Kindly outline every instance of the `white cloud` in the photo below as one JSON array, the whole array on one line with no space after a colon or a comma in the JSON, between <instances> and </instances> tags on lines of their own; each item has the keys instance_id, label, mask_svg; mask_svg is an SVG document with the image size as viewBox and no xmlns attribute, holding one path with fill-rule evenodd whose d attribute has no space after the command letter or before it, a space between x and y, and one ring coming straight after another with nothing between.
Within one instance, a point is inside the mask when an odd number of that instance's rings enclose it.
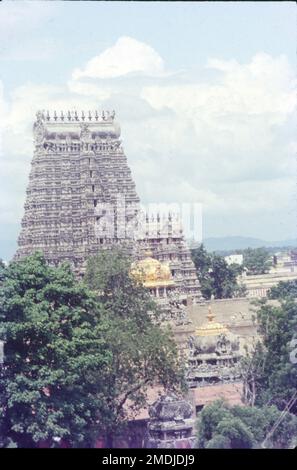
<instances>
[{"instance_id":1,"label":"white cloud","mask_svg":"<svg viewBox=\"0 0 297 470\"><path fill-rule=\"evenodd\" d=\"M2 139L0 150L0 171L2 183L0 190L0 224L11 223L20 220L23 210L23 206L30 168L30 163L33 153L33 142L32 127L37 109L46 109L53 111L81 109L82 108L86 110L95 108L92 98L80 96L78 105L77 95L72 95L65 87L53 86L46 84L37 85L32 83L28 83L15 89L6 101L0 97L0 107L1 115L0 128Z\"/></svg>"},{"instance_id":2,"label":"white cloud","mask_svg":"<svg viewBox=\"0 0 297 470\"><path fill-rule=\"evenodd\" d=\"M31 1L21 1L23 2L13 1L2 1L0 7L0 39L7 42L11 37L15 37L19 34L26 34L27 31L31 31L42 22L47 19L56 7L55 2ZM51 5L52 2L55 5Z\"/></svg>"},{"instance_id":3,"label":"white cloud","mask_svg":"<svg viewBox=\"0 0 297 470\"><path fill-rule=\"evenodd\" d=\"M295 137L287 123L294 118L294 109L296 102L294 87L294 75L285 57L273 58L264 54L258 54L247 64L241 65L234 61L227 62L212 60L207 64L219 69L220 73L215 82L210 84L190 83L178 83L171 85L145 86L142 91L142 98L148 101L150 105L158 111L169 109L175 114L169 125L161 126L159 133L155 134L155 140L161 137L158 143L165 152L165 147L161 142L169 143L177 155L187 155L188 171L188 178L194 179L195 172L197 184L203 180L209 184L215 181L228 181L244 179L274 178L285 172L291 173L292 163L292 154L288 150L293 144L289 141Z\"/></svg>"},{"instance_id":4,"label":"white cloud","mask_svg":"<svg viewBox=\"0 0 297 470\"><path fill-rule=\"evenodd\" d=\"M257 54L250 63L241 65L234 61L226 62L213 59L209 61L207 67L217 68L221 73L215 84L202 85L198 82L189 84L177 84L170 86L163 85L146 87L143 91L143 95L157 110L165 106L171 108L187 117L202 117L208 120L218 119L223 123L222 117L238 114L246 116L263 115L269 112L269 118L271 123L283 122L288 113L292 112L296 103L294 88L295 82L293 72L285 57L273 58L265 54Z\"/></svg>"},{"instance_id":5,"label":"white cloud","mask_svg":"<svg viewBox=\"0 0 297 470\"><path fill-rule=\"evenodd\" d=\"M129 74L141 74L151 76L158 76L164 74L164 62L158 53L150 46L131 37L124 36L119 38L115 44L97 56L88 61L87 65L82 69L75 69L71 77L75 80L87 77L92 78L106 79L120 77Z\"/></svg>"},{"instance_id":6,"label":"white cloud","mask_svg":"<svg viewBox=\"0 0 297 470\"><path fill-rule=\"evenodd\" d=\"M39 0L25 1L8 0L0 2L0 39L1 43L0 54L1 61L40 61L45 62L57 56L57 49L51 36L44 36L42 31L46 29L48 23L54 20L55 16L61 7L61 2L54 1L50 2L38 1Z\"/></svg>"},{"instance_id":7,"label":"white cloud","mask_svg":"<svg viewBox=\"0 0 297 470\"><path fill-rule=\"evenodd\" d=\"M202 82L188 70L188 77L171 76L170 82L165 79L165 66L161 57L149 46L133 39L124 37L119 39L115 45L93 59L84 67L73 72L71 78L65 86L36 85L28 83L14 90L6 107L5 158L2 162L1 174L11 175L11 179L20 176L17 182L19 193L25 188L32 151L32 122L37 109L63 110L74 109L115 108L121 122L123 143L140 195L145 202L202 202L205 212L219 219L234 214L238 221L239 235L241 219L258 217L261 221L260 213L285 213L294 203L292 196L295 186L295 151L297 143L295 137L295 76L285 56L274 57L261 53L257 54L245 65L234 60L226 61L210 58L205 69L212 68L218 72L209 82ZM148 86L147 76L159 76Z\"/></svg>"},{"instance_id":8,"label":"white cloud","mask_svg":"<svg viewBox=\"0 0 297 470\"><path fill-rule=\"evenodd\" d=\"M85 83L81 81L70 79L67 84L68 90L73 93L83 96L93 97L94 99L102 101L108 99L111 95L113 91L108 85L104 87L105 86L99 86L92 83Z\"/></svg>"},{"instance_id":9,"label":"white cloud","mask_svg":"<svg viewBox=\"0 0 297 470\"><path fill-rule=\"evenodd\" d=\"M5 104L3 92L3 84L1 80L0 81L0 142L1 144L2 133L2 129L4 125L4 124Z\"/></svg>"}]
</instances>

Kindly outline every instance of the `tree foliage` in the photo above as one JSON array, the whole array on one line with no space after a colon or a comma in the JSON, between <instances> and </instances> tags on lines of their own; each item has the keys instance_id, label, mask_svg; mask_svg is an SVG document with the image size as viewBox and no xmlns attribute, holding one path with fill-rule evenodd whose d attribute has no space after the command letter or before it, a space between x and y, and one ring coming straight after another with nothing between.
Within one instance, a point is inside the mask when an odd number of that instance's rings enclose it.
<instances>
[{"instance_id":1,"label":"tree foliage","mask_svg":"<svg viewBox=\"0 0 297 470\"><path fill-rule=\"evenodd\" d=\"M294 280L286 281L282 281L280 282L275 286L271 288L268 294L269 299L282 299L290 297L297 299L297 281L295 278Z\"/></svg>"},{"instance_id":2,"label":"tree foliage","mask_svg":"<svg viewBox=\"0 0 297 470\"><path fill-rule=\"evenodd\" d=\"M295 442L297 434L297 418L291 414L287 414L279 426L273 431L275 423L279 420L281 413L275 406L256 407L242 406L231 406L222 400L218 400L203 408L199 415L197 424L198 430L198 446L201 448L256 448L265 445L266 447L285 448L292 446Z\"/></svg>"},{"instance_id":3,"label":"tree foliage","mask_svg":"<svg viewBox=\"0 0 297 470\"><path fill-rule=\"evenodd\" d=\"M129 274L130 260L120 251L102 253L90 261L85 282L77 282L69 266L64 264L57 268L48 266L41 254L37 253L18 262L14 262L4 269L0 284L0 339L5 340L5 359L0 378L0 436L1 446L35 447L44 441L51 445L62 439L72 446L90 447L98 436L107 436L111 446L113 437L146 403L148 388L156 384L179 389L183 382L183 373L171 331L161 328L158 322L158 311L146 290L132 279Z\"/></svg>"},{"instance_id":4,"label":"tree foliage","mask_svg":"<svg viewBox=\"0 0 297 470\"><path fill-rule=\"evenodd\" d=\"M4 276L5 269L5 265L3 261L0 258L0 283L3 280Z\"/></svg>"},{"instance_id":5,"label":"tree foliage","mask_svg":"<svg viewBox=\"0 0 297 470\"><path fill-rule=\"evenodd\" d=\"M109 446L112 446L113 439L123 427L127 421L128 417L132 418L142 407L146 405L148 388L158 384L166 388L177 389L183 388L183 371L178 358L176 346L172 338L172 332L159 325L158 318L158 309L145 288L130 276L130 269L131 261L121 250L104 250L96 257L89 260L85 279L86 283L97 292L98 298L104 307L105 313L105 319L109 326L106 338L112 359L108 370L104 371L106 383L106 394L105 398L109 411L108 419L104 423Z\"/></svg>"},{"instance_id":6,"label":"tree foliage","mask_svg":"<svg viewBox=\"0 0 297 470\"><path fill-rule=\"evenodd\" d=\"M292 352L293 350L292 341L297 338L297 305L295 301L291 299L286 299L277 306L269 304L265 301L261 301L257 316L258 316L258 324L261 340L256 347L243 361L243 374L245 381L245 385L248 389L252 383L254 388L253 394L255 403L261 406L268 402L276 405L279 409L283 410L296 391L297 387L297 366L292 359ZM292 413L297 413L297 403L291 409Z\"/></svg>"},{"instance_id":7,"label":"tree foliage","mask_svg":"<svg viewBox=\"0 0 297 470\"><path fill-rule=\"evenodd\" d=\"M208 253L202 244L197 248L192 250L192 258L196 268L197 274L201 287L202 294L206 299L210 299L212 296L217 299L236 297L243 296L245 293L245 289L238 284L237 277L242 271L241 266L234 264L228 266L223 256L212 253Z\"/></svg>"},{"instance_id":8,"label":"tree foliage","mask_svg":"<svg viewBox=\"0 0 297 470\"><path fill-rule=\"evenodd\" d=\"M69 267L65 265L55 268L49 267L41 255L37 253L19 262L13 262L5 271L0 287L0 333L5 342L5 359L0 378L0 434L5 437L4 445L14 444L20 447L33 447L42 441L52 443L56 440L65 439L72 445L79 446L90 444L99 413L105 412L97 398L103 382L96 381L96 397L93 376L99 370L108 367L110 356L103 336L104 324L100 320L102 312L94 296L81 284L77 283Z\"/></svg>"},{"instance_id":9,"label":"tree foliage","mask_svg":"<svg viewBox=\"0 0 297 470\"><path fill-rule=\"evenodd\" d=\"M255 249L249 248L242 251L243 257L243 265L247 270L247 274L254 275L258 275L268 273L272 265L271 255L270 257L269 251L264 248L257 248Z\"/></svg>"}]
</instances>

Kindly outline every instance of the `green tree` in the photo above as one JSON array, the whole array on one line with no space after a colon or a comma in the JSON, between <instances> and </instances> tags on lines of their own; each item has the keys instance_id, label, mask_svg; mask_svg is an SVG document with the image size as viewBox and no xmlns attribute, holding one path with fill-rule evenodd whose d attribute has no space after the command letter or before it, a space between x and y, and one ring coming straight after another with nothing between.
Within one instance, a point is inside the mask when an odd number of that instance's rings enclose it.
<instances>
[{"instance_id":1,"label":"green tree","mask_svg":"<svg viewBox=\"0 0 297 470\"><path fill-rule=\"evenodd\" d=\"M231 443L230 439L226 436L221 435L217 433L216 433L206 445L205 448L210 449L230 449L231 447Z\"/></svg>"},{"instance_id":2,"label":"green tree","mask_svg":"<svg viewBox=\"0 0 297 470\"><path fill-rule=\"evenodd\" d=\"M201 287L201 291L204 298L209 299L213 296L217 299L228 298L242 296L245 294L245 289L237 284L237 276L242 272L242 268L235 264L228 266L223 256L212 253L208 253L202 244L197 248L192 250L192 258L196 268L197 274Z\"/></svg>"},{"instance_id":3,"label":"green tree","mask_svg":"<svg viewBox=\"0 0 297 470\"><path fill-rule=\"evenodd\" d=\"M5 265L3 261L0 258L0 283L3 280L4 276L5 269Z\"/></svg>"},{"instance_id":4,"label":"green tree","mask_svg":"<svg viewBox=\"0 0 297 470\"><path fill-rule=\"evenodd\" d=\"M248 274L252 275L263 274L268 273L272 265L271 257L268 251L264 248L257 248L255 249L249 248L243 251L243 264L246 269Z\"/></svg>"},{"instance_id":5,"label":"green tree","mask_svg":"<svg viewBox=\"0 0 297 470\"><path fill-rule=\"evenodd\" d=\"M103 313L94 295L84 286L76 281L69 267L65 264L58 268L48 267L41 254L37 253L27 258L10 264L5 270L0 286L0 334L5 343L5 359L0 378L0 433L3 437L5 446L34 447L41 441L47 441L52 444L57 439L64 439L74 446L89 446L98 431L98 415L104 415L107 411L103 409L104 401L98 400L100 388L104 388L98 377L95 384L93 378L97 371L107 368L111 357L105 343Z\"/></svg>"},{"instance_id":6,"label":"green tree","mask_svg":"<svg viewBox=\"0 0 297 470\"><path fill-rule=\"evenodd\" d=\"M202 448L206 447L208 442L210 442L213 438L218 425L223 419L228 417L230 414L226 405L223 400L218 400L204 407L198 416L197 426L198 428L198 447Z\"/></svg>"},{"instance_id":7,"label":"green tree","mask_svg":"<svg viewBox=\"0 0 297 470\"><path fill-rule=\"evenodd\" d=\"M252 431L248 429L248 428L243 421L236 417L231 415L231 416L222 420L218 425L217 429L217 433L222 436L229 439L231 448L252 448L254 444L254 437Z\"/></svg>"},{"instance_id":8,"label":"green tree","mask_svg":"<svg viewBox=\"0 0 297 470\"><path fill-rule=\"evenodd\" d=\"M282 281L280 282L275 286L271 288L268 294L269 299L284 299L290 297L297 299L297 281L295 278L294 280L288 281Z\"/></svg>"},{"instance_id":9,"label":"green tree","mask_svg":"<svg viewBox=\"0 0 297 470\"><path fill-rule=\"evenodd\" d=\"M147 403L147 392L150 387L158 384L166 388L177 389L183 388L183 369L177 354L176 347L171 330L161 326L158 317L158 310L147 290L133 278L130 273L131 260L120 250L103 250L98 256L89 260L85 281L97 294L100 303L104 306L105 314L105 320L109 327L105 337L112 357L112 361L103 373L104 380L106 384L105 401L109 411L108 419L101 423L104 428L107 439L108 447L112 447L114 439L124 428L128 420L137 414Z\"/></svg>"},{"instance_id":10,"label":"green tree","mask_svg":"<svg viewBox=\"0 0 297 470\"><path fill-rule=\"evenodd\" d=\"M253 434L257 447L265 445L265 447L285 448L292 447L297 436L297 417L291 413L283 415L275 405L266 405L262 407L236 406L232 407L232 413L237 417L243 421L248 428Z\"/></svg>"},{"instance_id":11,"label":"green tree","mask_svg":"<svg viewBox=\"0 0 297 470\"><path fill-rule=\"evenodd\" d=\"M254 436L246 424L238 417L233 414L231 408L223 400L219 400L207 406L203 409L199 416L198 423L198 443L199 447L212 448L220 447L227 448L251 448L254 443Z\"/></svg>"},{"instance_id":12,"label":"green tree","mask_svg":"<svg viewBox=\"0 0 297 470\"><path fill-rule=\"evenodd\" d=\"M279 409L283 410L296 391L297 387L297 369L296 365L292 359L292 341L297 338L297 305L295 301L289 298L282 302L277 306L271 305L264 301L259 302L259 309L257 315L259 332L261 336L261 340L256 346L254 350L242 362L245 385L248 388L252 382L254 385L254 402L261 406L268 402L276 405ZM297 403L290 408L293 413L297 414Z\"/></svg>"},{"instance_id":13,"label":"green tree","mask_svg":"<svg viewBox=\"0 0 297 470\"><path fill-rule=\"evenodd\" d=\"M266 350L262 343L263 342L258 341L252 346L252 350L249 350L246 346L245 353L241 360L240 365L240 374L242 378L243 382L243 399L245 403L251 406L254 406L256 401L256 395L260 386L263 381L263 378L265 362L264 358L265 356Z\"/></svg>"},{"instance_id":14,"label":"green tree","mask_svg":"<svg viewBox=\"0 0 297 470\"><path fill-rule=\"evenodd\" d=\"M201 448L252 448L265 446L266 447L285 448L290 447L294 444L297 433L297 417L288 413L277 427L274 425L279 422L282 413L274 406L257 407L241 406L231 406L222 400L218 400L203 408L202 412L199 414L197 423L198 433L198 446Z\"/></svg>"}]
</instances>

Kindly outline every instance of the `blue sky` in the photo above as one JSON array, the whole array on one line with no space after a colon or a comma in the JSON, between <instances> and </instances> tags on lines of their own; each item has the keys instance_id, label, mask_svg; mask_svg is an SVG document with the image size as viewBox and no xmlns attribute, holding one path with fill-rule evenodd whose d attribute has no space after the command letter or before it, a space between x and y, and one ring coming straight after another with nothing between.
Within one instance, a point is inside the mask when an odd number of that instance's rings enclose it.
<instances>
[{"instance_id":1,"label":"blue sky","mask_svg":"<svg viewBox=\"0 0 297 470\"><path fill-rule=\"evenodd\" d=\"M0 178L0 257L9 258L14 249L19 227L32 155L32 124L37 108L80 109L115 107L121 124L123 143L141 198L146 202L201 202L203 206L203 236L247 235L272 240L296 237L296 196L295 81L296 8L294 2L97 2L29 2L5 1L0 3L0 101L1 119Z\"/></svg>"}]
</instances>

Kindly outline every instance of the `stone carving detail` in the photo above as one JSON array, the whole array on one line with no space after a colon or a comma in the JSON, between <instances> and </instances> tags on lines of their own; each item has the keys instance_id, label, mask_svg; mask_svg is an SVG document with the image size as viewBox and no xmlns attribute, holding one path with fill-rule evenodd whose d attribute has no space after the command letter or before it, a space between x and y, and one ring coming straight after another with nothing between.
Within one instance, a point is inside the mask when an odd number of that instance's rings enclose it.
<instances>
[{"instance_id":1,"label":"stone carving detail","mask_svg":"<svg viewBox=\"0 0 297 470\"><path fill-rule=\"evenodd\" d=\"M149 412L150 419L149 419L147 436L145 446L147 448L193 448L195 440L194 431L194 411L192 406L187 400L172 393L167 395L163 395L150 407Z\"/></svg>"},{"instance_id":2,"label":"stone carving detail","mask_svg":"<svg viewBox=\"0 0 297 470\"><path fill-rule=\"evenodd\" d=\"M195 335L191 335L188 341L188 362L187 379L190 387L197 387L216 383L224 381L232 381L240 379L239 362L241 355L239 342L239 338L228 330L225 326L214 321L214 316L209 307L208 322L197 329Z\"/></svg>"},{"instance_id":3,"label":"stone carving detail","mask_svg":"<svg viewBox=\"0 0 297 470\"><path fill-rule=\"evenodd\" d=\"M105 121L113 121L115 118L115 111L112 111L111 113L108 111L102 111L102 119Z\"/></svg>"},{"instance_id":4,"label":"stone carving detail","mask_svg":"<svg viewBox=\"0 0 297 470\"><path fill-rule=\"evenodd\" d=\"M178 293L173 293L169 296L168 301L168 309L170 312L170 318L167 319L172 319L174 324L177 326L183 326L191 324L192 322L189 317L188 314L186 305L183 304Z\"/></svg>"},{"instance_id":5,"label":"stone carving detail","mask_svg":"<svg viewBox=\"0 0 297 470\"><path fill-rule=\"evenodd\" d=\"M232 348L231 341L227 339L226 335L224 334L223 334L219 336L217 343L215 352L219 355L228 354L232 352ZM235 340L234 343L235 345Z\"/></svg>"},{"instance_id":6,"label":"stone carving detail","mask_svg":"<svg viewBox=\"0 0 297 470\"><path fill-rule=\"evenodd\" d=\"M189 419L192 415L193 411L192 407L190 403L184 400L179 398L175 394L171 393L173 394L163 396L151 406L149 411L149 415L151 419L156 419L162 421L176 421L185 419Z\"/></svg>"},{"instance_id":7,"label":"stone carving detail","mask_svg":"<svg viewBox=\"0 0 297 470\"><path fill-rule=\"evenodd\" d=\"M45 134L45 128L44 123L45 119L44 114L40 111L39 110L36 114L36 121L34 124L33 129L34 133L34 137L36 144L41 144L43 141Z\"/></svg>"},{"instance_id":8,"label":"stone carving detail","mask_svg":"<svg viewBox=\"0 0 297 470\"><path fill-rule=\"evenodd\" d=\"M82 141L86 141L90 139L91 134L90 133L89 125L87 123L83 123L79 126L81 127L80 138Z\"/></svg>"}]
</instances>

